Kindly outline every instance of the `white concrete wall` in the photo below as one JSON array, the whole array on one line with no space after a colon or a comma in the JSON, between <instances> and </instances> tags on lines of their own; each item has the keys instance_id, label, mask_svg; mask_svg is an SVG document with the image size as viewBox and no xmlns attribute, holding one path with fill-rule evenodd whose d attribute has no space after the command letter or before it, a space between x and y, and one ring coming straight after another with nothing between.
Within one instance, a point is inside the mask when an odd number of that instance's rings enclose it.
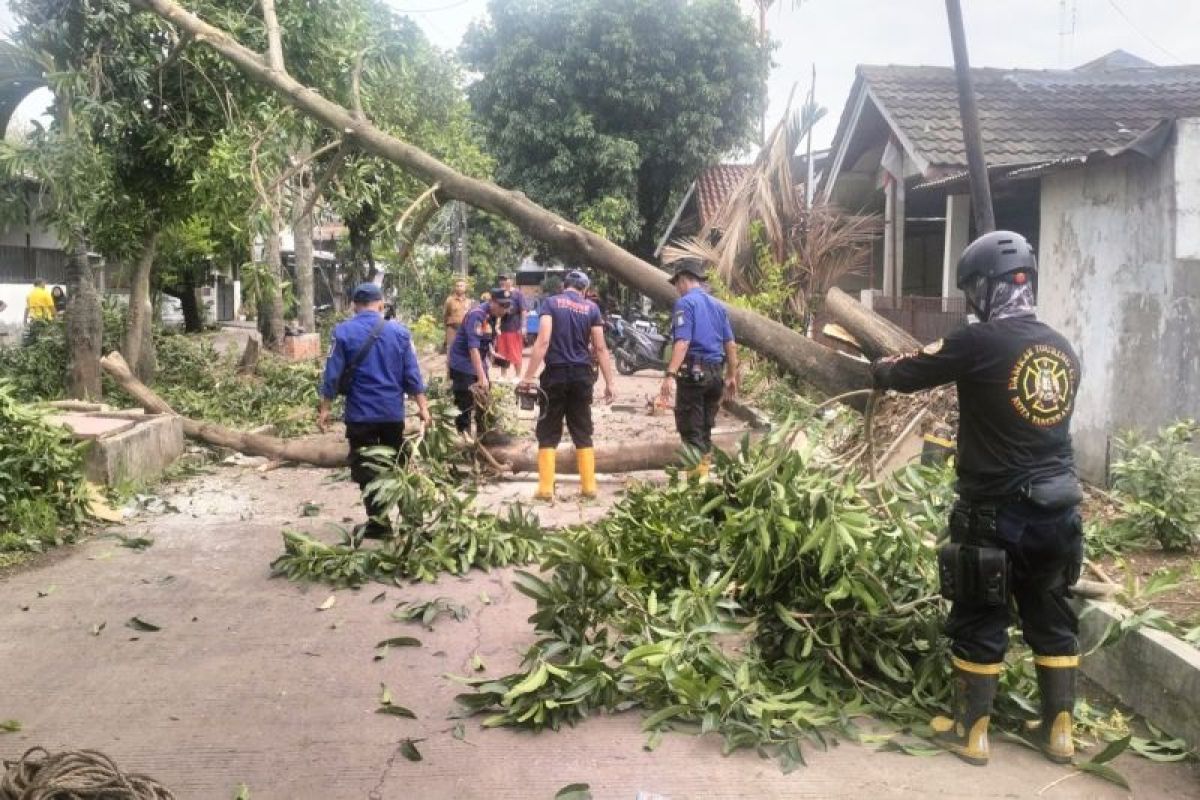
<instances>
[{"instance_id":1,"label":"white concrete wall","mask_svg":"<svg viewBox=\"0 0 1200 800\"><path fill-rule=\"evenodd\" d=\"M1179 122L1177 143L1153 161L1136 155L1047 176L1042 181L1040 243L1040 316L1066 336L1079 352L1083 371L1073 424L1077 460L1084 475L1096 481L1105 477L1110 437L1128 428L1150 430L1181 417L1200 417L1200 252L1200 124L1193 119Z\"/></svg>"}]
</instances>

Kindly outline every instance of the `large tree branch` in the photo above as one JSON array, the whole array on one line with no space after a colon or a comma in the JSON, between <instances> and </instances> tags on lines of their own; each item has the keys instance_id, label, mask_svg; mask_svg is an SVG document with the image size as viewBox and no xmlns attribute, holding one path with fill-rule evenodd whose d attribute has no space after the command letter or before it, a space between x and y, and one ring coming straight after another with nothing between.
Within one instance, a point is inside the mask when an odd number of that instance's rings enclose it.
<instances>
[{"instance_id":1,"label":"large tree branch","mask_svg":"<svg viewBox=\"0 0 1200 800\"><path fill-rule=\"evenodd\" d=\"M348 153L343 141L339 140L339 148L314 185L304 207L298 216L306 216L312 213L316 203L320 200L332 179L344 163Z\"/></svg>"},{"instance_id":2,"label":"large tree branch","mask_svg":"<svg viewBox=\"0 0 1200 800\"><path fill-rule=\"evenodd\" d=\"M440 197L438 193L440 187L435 185L427 190L412 204L405 211L397 224L397 229L400 236L400 241L396 264L397 268L403 267L414 251L418 240L423 233L434 216L441 207ZM416 208L420 208L414 217L408 237L404 235L404 224ZM426 204L426 200L432 200Z\"/></svg>"},{"instance_id":3,"label":"large tree branch","mask_svg":"<svg viewBox=\"0 0 1200 800\"><path fill-rule=\"evenodd\" d=\"M248 77L281 95L286 101L314 119L353 138L359 148L395 162L429 184L439 183L446 198L460 200L513 222L520 230L644 293L661 303L671 304L677 296L663 272L604 239L531 202L523 194L508 191L492 183L465 176L415 146L389 135L368 121L356 119L350 111L297 82L286 73L272 68L258 55L221 30L196 17L171 0L133 0L137 4L194 35L239 67ZM728 313L741 342L769 357L822 392L836 394L870 384L866 364L837 354L779 323L732 305Z\"/></svg>"}]
</instances>

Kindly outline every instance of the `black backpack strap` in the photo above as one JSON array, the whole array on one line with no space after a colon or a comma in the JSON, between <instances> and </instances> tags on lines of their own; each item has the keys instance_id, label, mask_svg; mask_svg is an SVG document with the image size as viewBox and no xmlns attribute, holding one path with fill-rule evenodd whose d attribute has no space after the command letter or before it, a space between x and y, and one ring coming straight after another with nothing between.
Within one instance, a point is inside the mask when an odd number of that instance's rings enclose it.
<instances>
[{"instance_id":1,"label":"black backpack strap","mask_svg":"<svg viewBox=\"0 0 1200 800\"><path fill-rule=\"evenodd\" d=\"M339 377L339 394L348 395L353 382L353 377L381 334L387 322L382 315L373 327L367 340L359 347L350 360Z\"/></svg>"}]
</instances>

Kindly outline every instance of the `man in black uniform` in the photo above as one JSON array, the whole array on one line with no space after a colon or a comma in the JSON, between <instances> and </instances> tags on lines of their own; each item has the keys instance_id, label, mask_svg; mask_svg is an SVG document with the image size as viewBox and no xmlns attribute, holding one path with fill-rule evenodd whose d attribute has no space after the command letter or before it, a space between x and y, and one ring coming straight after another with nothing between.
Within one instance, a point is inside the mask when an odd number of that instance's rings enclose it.
<instances>
[{"instance_id":1,"label":"man in black uniform","mask_svg":"<svg viewBox=\"0 0 1200 800\"><path fill-rule=\"evenodd\" d=\"M605 401L611 404L615 396L612 366L603 333L603 317L597 305L583 296L590 283L586 274L576 269L564 277L564 291L545 300L540 307L538 335L519 387L523 392L535 388L533 378L544 359L546 365L540 380L540 415L537 425L539 483L535 499L553 500L556 465L556 449L561 439L564 419L569 430L576 452L582 497L592 498L597 494L591 408L595 375L592 369L592 350L605 381Z\"/></svg>"},{"instance_id":2,"label":"man in black uniform","mask_svg":"<svg viewBox=\"0 0 1200 800\"><path fill-rule=\"evenodd\" d=\"M957 283L980 323L965 327L916 353L882 359L871 366L876 388L911 392L955 381L960 405L957 472L959 497L950 518L950 543L938 552L943 594L953 601L947 624L955 683L954 719L939 717L932 722L939 743L973 765L987 764L987 727L1008 640L1010 596L1015 599L1025 639L1034 651L1041 699L1041 722L1034 734L1045 756L1058 763L1069 763L1073 755L1072 727L1078 657L1077 618L1066 601L1082 562L1082 525L1077 506L1082 497L1075 473L1069 426L1080 374L1078 358L1065 338L1035 317L1036 260L1031 245L1019 234L1000 230L980 237L965 249L957 266Z\"/></svg>"}]
</instances>

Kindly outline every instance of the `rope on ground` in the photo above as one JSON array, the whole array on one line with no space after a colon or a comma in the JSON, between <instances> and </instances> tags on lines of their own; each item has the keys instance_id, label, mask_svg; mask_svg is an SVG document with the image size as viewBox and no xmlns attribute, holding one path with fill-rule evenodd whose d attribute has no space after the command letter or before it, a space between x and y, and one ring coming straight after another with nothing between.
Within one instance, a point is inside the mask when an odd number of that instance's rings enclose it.
<instances>
[{"instance_id":1,"label":"rope on ground","mask_svg":"<svg viewBox=\"0 0 1200 800\"><path fill-rule=\"evenodd\" d=\"M68 751L52 754L39 746L27 751L19 761L4 761L5 772L0 782L0 800L175 800L175 795L148 776L122 772L108 756L93 750Z\"/></svg>"}]
</instances>

